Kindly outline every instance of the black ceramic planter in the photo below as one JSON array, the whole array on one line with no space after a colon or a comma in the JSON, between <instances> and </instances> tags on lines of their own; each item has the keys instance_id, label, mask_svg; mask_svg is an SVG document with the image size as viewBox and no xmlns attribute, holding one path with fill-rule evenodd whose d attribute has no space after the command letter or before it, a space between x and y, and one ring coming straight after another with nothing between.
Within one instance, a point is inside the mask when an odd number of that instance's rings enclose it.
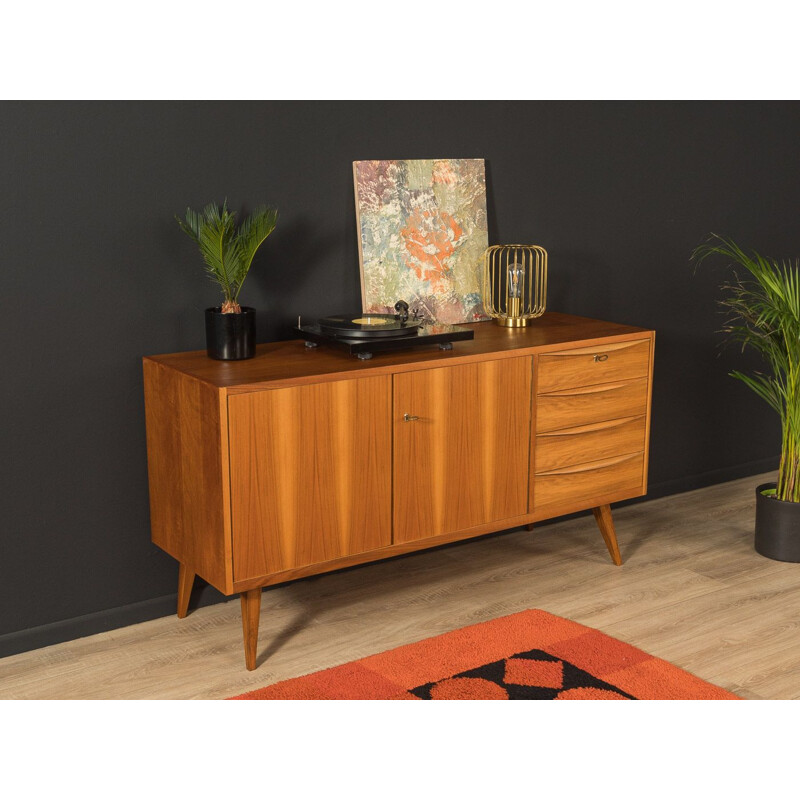
<instances>
[{"instance_id":1,"label":"black ceramic planter","mask_svg":"<svg viewBox=\"0 0 800 800\"><path fill-rule=\"evenodd\" d=\"M762 490L776 487L776 483L765 483L756 488L755 548L758 553L774 560L790 562L800 562L800 503L783 501L762 494Z\"/></svg>"},{"instance_id":2,"label":"black ceramic planter","mask_svg":"<svg viewBox=\"0 0 800 800\"><path fill-rule=\"evenodd\" d=\"M220 307L205 309L205 319L207 350L208 356L218 360L241 360L255 357L255 309L248 307L242 307L241 313L221 313Z\"/></svg>"}]
</instances>

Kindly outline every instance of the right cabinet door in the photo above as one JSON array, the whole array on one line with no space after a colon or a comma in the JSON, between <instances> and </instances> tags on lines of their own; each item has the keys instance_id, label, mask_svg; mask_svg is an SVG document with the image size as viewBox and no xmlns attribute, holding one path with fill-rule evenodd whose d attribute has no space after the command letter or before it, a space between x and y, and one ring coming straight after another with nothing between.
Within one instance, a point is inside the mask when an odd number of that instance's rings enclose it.
<instances>
[{"instance_id":1,"label":"right cabinet door","mask_svg":"<svg viewBox=\"0 0 800 800\"><path fill-rule=\"evenodd\" d=\"M467 529L487 523L525 515L528 509L528 483L532 361L530 357L514 357L473 364L429 369L394 375L394 465L393 542L398 543L429 538Z\"/></svg>"},{"instance_id":2,"label":"right cabinet door","mask_svg":"<svg viewBox=\"0 0 800 800\"><path fill-rule=\"evenodd\" d=\"M531 507L537 519L545 519L641 495L646 491L646 463L651 367L651 338L574 349L539 356L535 410L535 429L531 491Z\"/></svg>"}]
</instances>

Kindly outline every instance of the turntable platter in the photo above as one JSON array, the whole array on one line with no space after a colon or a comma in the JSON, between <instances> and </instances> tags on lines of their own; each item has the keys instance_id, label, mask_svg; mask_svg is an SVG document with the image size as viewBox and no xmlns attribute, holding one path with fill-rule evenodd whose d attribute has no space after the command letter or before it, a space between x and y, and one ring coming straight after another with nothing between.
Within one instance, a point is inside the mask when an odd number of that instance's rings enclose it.
<instances>
[{"instance_id":1,"label":"turntable platter","mask_svg":"<svg viewBox=\"0 0 800 800\"><path fill-rule=\"evenodd\" d=\"M355 339L380 339L397 338L416 335L422 322L415 320L400 321L395 315L366 313L362 312L358 314L346 314L327 317L319 320L318 325L323 332L338 338Z\"/></svg>"}]
</instances>

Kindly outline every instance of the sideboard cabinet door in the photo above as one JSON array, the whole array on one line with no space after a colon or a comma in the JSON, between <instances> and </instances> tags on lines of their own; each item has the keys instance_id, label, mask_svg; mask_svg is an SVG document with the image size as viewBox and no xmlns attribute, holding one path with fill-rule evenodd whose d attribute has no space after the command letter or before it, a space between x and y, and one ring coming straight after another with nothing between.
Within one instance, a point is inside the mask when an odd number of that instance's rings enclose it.
<instances>
[{"instance_id":1,"label":"sideboard cabinet door","mask_svg":"<svg viewBox=\"0 0 800 800\"><path fill-rule=\"evenodd\" d=\"M242 581L391 545L391 376L380 376L231 395L228 400L232 525L233 580Z\"/></svg>"},{"instance_id":2,"label":"sideboard cabinet door","mask_svg":"<svg viewBox=\"0 0 800 800\"><path fill-rule=\"evenodd\" d=\"M530 357L515 357L465 365L436 368L394 375L394 542L399 543L438 536L527 513L532 361Z\"/></svg>"}]
</instances>

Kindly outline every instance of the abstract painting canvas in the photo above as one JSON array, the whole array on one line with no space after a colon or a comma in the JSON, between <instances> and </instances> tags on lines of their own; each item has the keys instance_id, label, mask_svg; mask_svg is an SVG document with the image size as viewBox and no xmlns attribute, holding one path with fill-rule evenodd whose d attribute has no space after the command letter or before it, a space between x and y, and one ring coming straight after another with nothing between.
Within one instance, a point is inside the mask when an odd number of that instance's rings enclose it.
<instances>
[{"instance_id":1,"label":"abstract painting canvas","mask_svg":"<svg viewBox=\"0 0 800 800\"><path fill-rule=\"evenodd\" d=\"M363 312L394 313L394 303L404 299L412 310L435 322L453 324L489 319L483 308L481 293L482 258L488 244L485 168L484 159L438 159L434 160L379 160L354 162L354 180L359 239Z\"/></svg>"}]
</instances>

